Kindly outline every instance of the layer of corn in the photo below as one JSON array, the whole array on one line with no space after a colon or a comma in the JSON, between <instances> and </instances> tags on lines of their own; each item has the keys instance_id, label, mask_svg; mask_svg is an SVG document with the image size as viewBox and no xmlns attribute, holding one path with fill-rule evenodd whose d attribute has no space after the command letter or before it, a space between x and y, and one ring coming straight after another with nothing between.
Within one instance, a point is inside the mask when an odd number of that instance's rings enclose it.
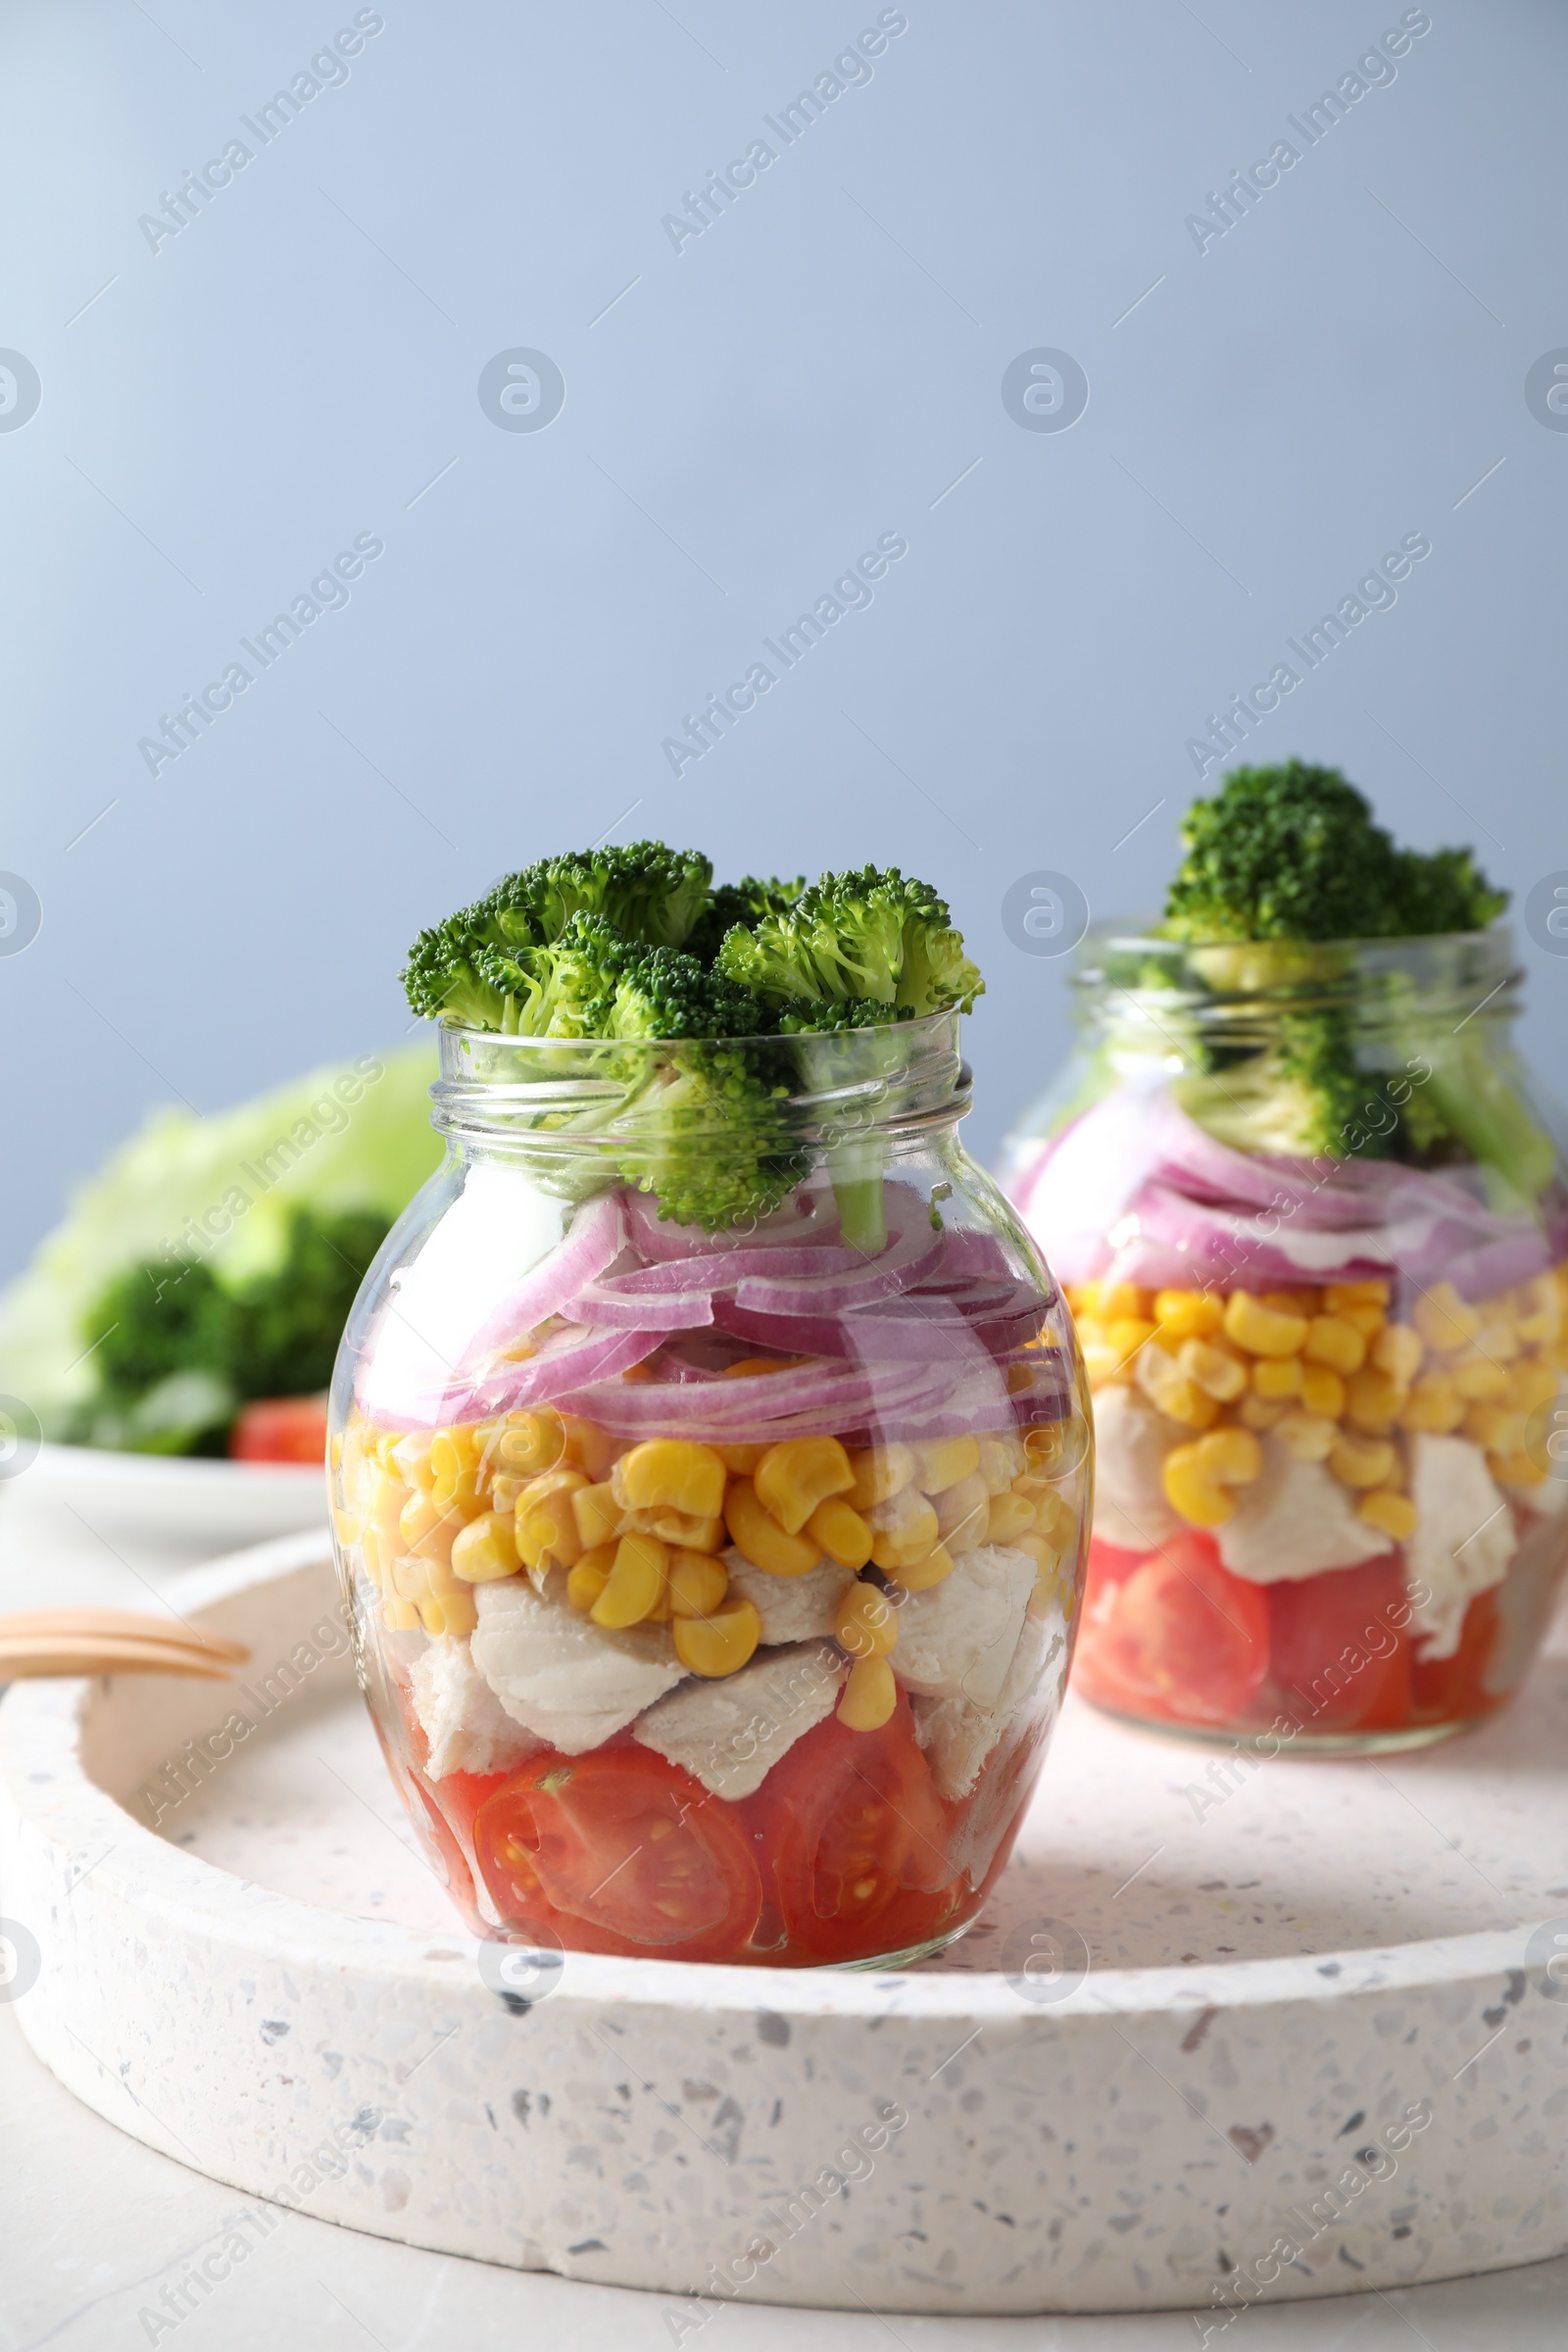
<instances>
[{"instance_id":1,"label":"layer of corn","mask_svg":"<svg viewBox=\"0 0 1568 2352\"><path fill-rule=\"evenodd\" d=\"M1183 1436L1166 1456L1162 1483L1173 1510L1196 1527L1220 1526L1236 1509L1235 1491L1261 1473L1260 1435L1271 1431L1298 1458L1319 1461L1356 1495L1360 1517L1401 1543L1415 1531L1402 1440L1417 1433L1458 1434L1485 1450L1492 1475L1507 1486L1537 1486L1546 1470L1526 1446L1530 1417L1556 1396L1568 1362L1568 1263L1479 1302L1465 1301L1447 1282L1413 1292L1401 1320L1391 1316L1391 1284L1378 1281L1269 1291L1145 1290L1125 1283L1067 1286L1092 1389L1131 1383Z\"/></svg>"}]
</instances>

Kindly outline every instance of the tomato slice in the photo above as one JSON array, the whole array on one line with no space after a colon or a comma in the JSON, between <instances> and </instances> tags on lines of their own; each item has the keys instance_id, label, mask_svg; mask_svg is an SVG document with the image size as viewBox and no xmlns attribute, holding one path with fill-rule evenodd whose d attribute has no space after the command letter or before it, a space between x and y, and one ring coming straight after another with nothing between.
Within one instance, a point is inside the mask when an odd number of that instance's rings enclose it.
<instances>
[{"instance_id":1,"label":"tomato slice","mask_svg":"<svg viewBox=\"0 0 1568 2352\"><path fill-rule=\"evenodd\" d=\"M479 1806L472 1827L477 1867L505 1924L528 1929L552 1925L568 1948L717 1961L737 1955L751 1939L761 1906L761 1881L738 1809L709 1794L692 1777L648 1749L630 1745L569 1757L554 1754L530 1759Z\"/></svg>"},{"instance_id":2,"label":"tomato slice","mask_svg":"<svg viewBox=\"0 0 1568 2352\"><path fill-rule=\"evenodd\" d=\"M1296 1581L1283 1581L1267 1588L1273 1680L1279 1685L1282 1706L1307 1734L1398 1728L1410 1721L1411 1646L1408 1632L1392 1621L1401 1614L1406 1585L1398 1553Z\"/></svg>"},{"instance_id":3,"label":"tomato slice","mask_svg":"<svg viewBox=\"0 0 1568 2352\"><path fill-rule=\"evenodd\" d=\"M1418 1719L1428 1721L1463 1720L1493 1712L1500 1702L1499 1694L1486 1690L1484 1677L1499 1636L1500 1623L1495 1587L1474 1595L1467 1606L1457 1649L1451 1657L1415 1661L1411 1677Z\"/></svg>"},{"instance_id":4,"label":"tomato slice","mask_svg":"<svg viewBox=\"0 0 1568 2352\"><path fill-rule=\"evenodd\" d=\"M319 1467L324 1463L326 1447L327 1399L324 1395L260 1399L246 1404L240 1411L229 1433L228 1451L232 1459L260 1462L300 1463Z\"/></svg>"},{"instance_id":5,"label":"tomato slice","mask_svg":"<svg viewBox=\"0 0 1568 2352\"><path fill-rule=\"evenodd\" d=\"M1128 1712L1208 1724L1230 1723L1246 1716L1268 1672L1269 1607L1266 1591L1225 1571L1211 1539L1185 1529L1117 1583L1102 1583L1087 1606L1077 1652L1077 1669L1088 1694Z\"/></svg>"},{"instance_id":6,"label":"tomato slice","mask_svg":"<svg viewBox=\"0 0 1568 2352\"><path fill-rule=\"evenodd\" d=\"M968 1902L972 1890L950 1857L950 1824L915 1738L907 1697L902 1690L893 1717L874 1734L847 1730L833 1715L795 1743L752 1801L752 1811L788 1942L774 1961L843 1961L910 1948L944 1932Z\"/></svg>"}]
</instances>

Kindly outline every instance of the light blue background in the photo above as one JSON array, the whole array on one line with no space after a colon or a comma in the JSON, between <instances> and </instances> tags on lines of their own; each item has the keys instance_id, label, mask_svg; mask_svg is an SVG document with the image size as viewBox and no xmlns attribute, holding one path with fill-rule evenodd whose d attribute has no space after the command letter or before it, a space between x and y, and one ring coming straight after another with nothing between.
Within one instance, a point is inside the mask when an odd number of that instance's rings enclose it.
<instances>
[{"instance_id":1,"label":"light blue background","mask_svg":"<svg viewBox=\"0 0 1568 2352\"><path fill-rule=\"evenodd\" d=\"M414 930L543 850L648 830L708 847L722 872L896 860L944 886L991 983L968 1036L980 1087L970 1143L985 1154L1063 1047L1064 971L1007 944L1000 902L1025 870L1065 869L1101 914L1155 902L1196 777L1184 742L1407 532L1426 531L1434 553L1257 733L1257 754L1342 762L1411 841L1472 840L1516 892L1568 860L1560 688L1568 437L1542 429L1522 397L1529 364L1568 338L1567 23L1545 0L1433 1L1431 31L1239 225L1200 255L1183 221L1404 14L1383 0L1132 0L1116 8L910 0L907 31L710 229L675 252L661 219L821 72L879 12L855 0L435 6L386 0L384 31L187 228L152 252L136 222L355 16L328 0L240 10L201 0L12 1L0 42L0 182L9 245L0 332L42 375L38 415L0 442L5 673L1 860L39 891L44 928L25 954L3 959L5 1266L20 1262L80 1176L158 1101L220 1106L318 1060L396 1039L407 1025L395 975ZM875 592L678 782L660 743L885 531L910 546ZM363 531L387 552L180 760L150 777L136 744ZM543 433L498 431L475 397L484 363L519 344L548 352L566 377L565 409ZM1070 432L1020 431L999 397L1007 362L1041 344L1075 355L1093 390ZM1558 1080L1567 966L1529 945L1531 1051Z\"/></svg>"}]
</instances>

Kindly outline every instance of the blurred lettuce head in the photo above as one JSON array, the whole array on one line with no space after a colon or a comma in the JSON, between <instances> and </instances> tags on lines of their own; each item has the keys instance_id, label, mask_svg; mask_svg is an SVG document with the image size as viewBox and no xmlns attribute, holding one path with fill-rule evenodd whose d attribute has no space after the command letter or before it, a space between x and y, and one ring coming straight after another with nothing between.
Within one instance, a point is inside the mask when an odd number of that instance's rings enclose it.
<instances>
[{"instance_id":1,"label":"blurred lettuce head","mask_svg":"<svg viewBox=\"0 0 1568 2352\"><path fill-rule=\"evenodd\" d=\"M228 1110L205 1117L178 1107L160 1108L74 1196L66 1218L41 1242L28 1266L0 1297L0 1388L30 1403L48 1434L57 1434L94 1392L97 1376L85 1320L115 1278L143 1263L201 1263L226 1287L249 1283L279 1268L288 1252L295 1211L306 1208L322 1216L368 1210L391 1222L441 1161L441 1147L429 1123L429 1088L437 1072L434 1050L423 1044L322 1068Z\"/></svg>"}]
</instances>

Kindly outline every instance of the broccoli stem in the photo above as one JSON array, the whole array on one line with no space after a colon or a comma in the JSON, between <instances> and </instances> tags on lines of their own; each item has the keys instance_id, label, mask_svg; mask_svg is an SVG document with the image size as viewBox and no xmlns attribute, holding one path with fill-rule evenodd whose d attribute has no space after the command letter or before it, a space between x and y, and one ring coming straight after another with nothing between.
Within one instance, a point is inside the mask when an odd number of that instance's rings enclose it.
<instances>
[{"instance_id":1,"label":"broccoli stem","mask_svg":"<svg viewBox=\"0 0 1568 2352\"><path fill-rule=\"evenodd\" d=\"M1431 1066L1430 1097L1448 1131L1457 1138L1484 1171L1493 1207L1502 1209L1533 1204L1551 1177L1556 1158L1552 1140L1533 1121L1506 1068L1498 1068L1485 1049L1469 1040L1438 1043L1429 1037L1425 1056Z\"/></svg>"},{"instance_id":2,"label":"broccoli stem","mask_svg":"<svg viewBox=\"0 0 1568 2352\"><path fill-rule=\"evenodd\" d=\"M880 1252L887 1245L883 1177L884 1156L882 1144L873 1140L860 1140L851 1144L831 1147L826 1156L845 1245L869 1253Z\"/></svg>"}]
</instances>

